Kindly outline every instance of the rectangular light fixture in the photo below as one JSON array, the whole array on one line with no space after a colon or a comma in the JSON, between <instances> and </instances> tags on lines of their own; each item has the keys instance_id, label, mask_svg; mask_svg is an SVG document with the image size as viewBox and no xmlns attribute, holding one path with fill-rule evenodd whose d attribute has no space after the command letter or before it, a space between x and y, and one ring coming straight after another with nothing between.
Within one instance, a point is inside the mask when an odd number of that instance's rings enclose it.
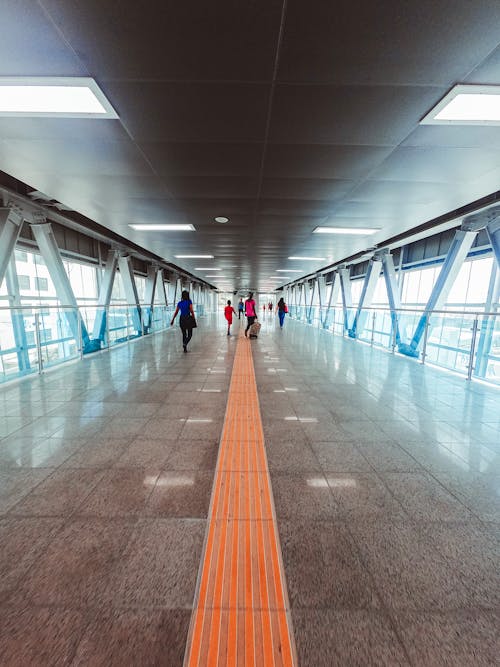
<instances>
[{"instance_id":1,"label":"rectangular light fixture","mask_svg":"<svg viewBox=\"0 0 500 667\"><path fill-rule=\"evenodd\" d=\"M373 234L381 230L378 228L367 228L335 227L331 227L325 226L321 227L317 226L313 231L313 233L322 234L328 234L351 235L368 235Z\"/></svg>"},{"instance_id":2,"label":"rectangular light fixture","mask_svg":"<svg viewBox=\"0 0 500 667\"><path fill-rule=\"evenodd\" d=\"M218 274L212 274L214 275L209 274L205 274L205 277L210 278L216 279L227 278L227 276Z\"/></svg>"},{"instance_id":3,"label":"rectangular light fixture","mask_svg":"<svg viewBox=\"0 0 500 667\"><path fill-rule=\"evenodd\" d=\"M325 261L326 258L322 257L318 257L300 256L291 256L287 258L290 260L311 261Z\"/></svg>"},{"instance_id":4,"label":"rectangular light fixture","mask_svg":"<svg viewBox=\"0 0 500 667\"><path fill-rule=\"evenodd\" d=\"M137 223L129 224L132 229L140 231L195 231L195 227L191 224L181 224L155 223L151 224L147 223L143 224Z\"/></svg>"},{"instance_id":5,"label":"rectangular light fixture","mask_svg":"<svg viewBox=\"0 0 500 667\"><path fill-rule=\"evenodd\" d=\"M118 115L97 84L94 79L86 77L0 77L0 117L52 117L117 119Z\"/></svg>"},{"instance_id":6,"label":"rectangular light fixture","mask_svg":"<svg viewBox=\"0 0 500 667\"><path fill-rule=\"evenodd\" d=\"M424 124L443 124L448 125L452 124L467 125L500 125L500 86L466 85L455 85L440 101L419 123Z\"/></svg>"},{"instance_id":7,"label":"rectangular light fixture","mask_svg":"<svg viewBox=\"0 0 500 667\"><path fill-rule=\"evenodd\" d=\"M302 270L286 269L284 270L276 270L276 273L302 273Z\"/></svg>"},{"instance_id":8,"label":"rectangular light fixture","mask_svg":"<svg viewBox=\"0 0 500 667\"><path fill-rule=\"evenodd\" d=\"M204 271L219 271L222 269L220 268L219 268L201 267L196 267L195 270Z\"/></svg>"},{"instance_id":9,"label":"rectangular light fixture","mask_svg":"<svg viewBox=\"0 0 500 667\"><path fill-rule=\"evenodd\" d=\"M181 259L214 259L214 255L175 255L176 258Z\"/></svg>"}]
</instances>

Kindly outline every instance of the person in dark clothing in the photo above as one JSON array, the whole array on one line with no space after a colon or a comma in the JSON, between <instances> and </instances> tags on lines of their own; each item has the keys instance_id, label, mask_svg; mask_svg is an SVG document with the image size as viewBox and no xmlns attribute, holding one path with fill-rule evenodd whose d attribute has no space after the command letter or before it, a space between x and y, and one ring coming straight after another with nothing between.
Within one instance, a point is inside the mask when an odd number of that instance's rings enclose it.
<instances>
[{"instance_id":1,"label":"person in dark clothing","mask_svg":"<svg viewBox=\"0 0 500 667\"><path fill-rule=\"evenodd\" d=\"M240 319L244 312L244 305L243 300L241 297L240 300L238 304L238 319Z\"/></svg>"},{"instance_id":2,"label":"person in dark clothing","mask_svg":"<svg viewBox=\"0 0 500 667\"><path fill-rule=\"evenodd\" d=\"M182 299L178 303L174 314L171 321L171 326L172 326L178 313L180 312L180 327L182 332L183 348L185 353L188 351L187 346L192 337L193 324L195 326L195 320L193 306L192 302L189 297L189 292L186 290L182 290Z\"/></svg>"},{"instance_id":3,"label":"person in dark clothing","mask_svg":"<svg viewBox=\"0 0 500 667\"><path fill-rule=\"evenodd\" d=\"M247 336L247 333L252 324L254 323L257 318L256 305L255 301L253 299L253 294L254 293L250 292L248 298L245 302L245 312L247 319L247 326L245 330L245 336Z\"/></svg>"},{"instance_id":4,"label":"person in dark clothing","mask_svg":"<svg viewBox=\"0 0 500 667\"><path fill-rule=\"evenodd\" d=\"M283 328L284 321L285 317L285 315L288 311L288 309L285 302L283 298L280 298L280 299L277 305L276 309L278 313L280 325L280 328Z\"/></svg>"}]
</instances>

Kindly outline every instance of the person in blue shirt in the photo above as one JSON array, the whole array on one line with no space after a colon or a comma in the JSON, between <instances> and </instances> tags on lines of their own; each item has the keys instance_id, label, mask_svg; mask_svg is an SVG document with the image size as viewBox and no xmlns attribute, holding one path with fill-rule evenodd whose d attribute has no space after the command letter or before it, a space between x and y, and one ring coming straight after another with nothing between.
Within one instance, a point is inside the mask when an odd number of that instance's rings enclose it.
<instances>
[{"instance_id":1,"label":"person in blue shirt","mask_svg":"<svg viewBox=\"0 0 500 667\"><path fill-rule=\"evenodd\" d=\"M188 351L187 346L192 337L192 333L193 329L196 325L192 302L189 297L189 292L186 290L182 290L182 299L178 303L174 314L171 321L171 326L172 326L177 315L180 311L180 320L179 320L182 333L183 347L185 353Z\"/></svg>"}]
</instances>

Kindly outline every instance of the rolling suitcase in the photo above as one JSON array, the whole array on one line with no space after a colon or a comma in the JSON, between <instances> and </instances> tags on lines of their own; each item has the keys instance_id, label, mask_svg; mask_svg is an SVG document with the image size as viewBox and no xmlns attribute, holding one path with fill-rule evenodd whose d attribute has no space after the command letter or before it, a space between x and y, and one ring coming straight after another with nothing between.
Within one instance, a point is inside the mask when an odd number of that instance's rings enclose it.
<instances>
[{"instance_id":1,"label":"rolling suitcase","mask_svg":"<svg viewBox=\"0 0 500 667\"><path fill-rule=\"evenodd\" d=\"M249 337L252 338L257 338L261 328L261 326L260 322L256 321L251 325L251 326L249 330Z\"/></svg>"}]
</instances>

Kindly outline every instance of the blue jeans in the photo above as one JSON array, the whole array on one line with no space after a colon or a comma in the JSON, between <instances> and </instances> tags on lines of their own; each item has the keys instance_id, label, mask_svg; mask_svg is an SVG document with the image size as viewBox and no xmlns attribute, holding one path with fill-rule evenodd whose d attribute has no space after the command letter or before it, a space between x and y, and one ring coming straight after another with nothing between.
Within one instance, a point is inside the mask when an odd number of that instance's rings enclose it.
<instances>
[{"instance_id":1,"label":"blue jeans","mask_svg":"<svg viewBox=\"0 0 500 667\"><path fill-rule=\"evenodd\" d=\"M283 327L285 316L285 311L281 310L279 310L278 313L279 317L280 327Z\"/></svg>"}]
</instances>

